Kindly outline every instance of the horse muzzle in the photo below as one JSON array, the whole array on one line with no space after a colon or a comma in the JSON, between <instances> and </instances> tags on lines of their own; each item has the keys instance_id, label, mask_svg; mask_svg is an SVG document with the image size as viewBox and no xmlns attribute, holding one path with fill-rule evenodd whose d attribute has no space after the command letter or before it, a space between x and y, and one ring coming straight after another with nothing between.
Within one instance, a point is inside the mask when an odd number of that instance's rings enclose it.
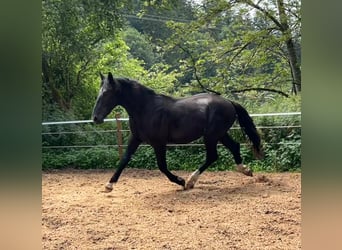
<instances>
[{"instance_id":1,"label":"horse muzzle","mask_svg":"<svg viewBox=\"0 0 342 250\"><path fill-rule=\"evenodd\" d=\"M96 124L100 124L104 122L104 119L100 119L96 116L93 117L93 122Z\"/></svg>"}]
</instances>

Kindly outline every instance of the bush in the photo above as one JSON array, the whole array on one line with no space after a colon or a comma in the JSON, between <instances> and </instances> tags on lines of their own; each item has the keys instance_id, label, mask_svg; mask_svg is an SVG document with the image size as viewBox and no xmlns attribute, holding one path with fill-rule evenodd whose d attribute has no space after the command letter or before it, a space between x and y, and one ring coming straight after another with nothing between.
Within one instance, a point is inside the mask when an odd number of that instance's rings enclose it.
<instances>
[{"instance_id":1,"label":"bush","mask_svg":"<svg viewBox=\"0 0 342 250\"><path fill-rule=\"evenodd\" d=\"M47 150L43 151L43 169L48 169L55 168L57 169L69 167L85 169L95 169L116 168L119 163L118 148L90 148L85 149L57 151ZM249 146L245 145L241 145L241 154L244 160L244 163L249 165L255 171L277 172L290 171L299 171L301 162L300 157L300 144L296 144L295 141L300 142L300 137L284 139L276 150L272 145L265 144L265 159L261 161L255 159ZM204 146L200 147L188 147L170 147L167 152L167 162L169 170L182 170L193 171L202 165L205 160L205 151ZM153 149L149 146L141 146L133 156L128 167L150 169L157 169L156 159ZM223 146L219 144L218 149L219 159L207 170L215 171L232 170L236 167L231 153ZM290 142L294 144L284 144Z\"/></svg>"},{"instance_id":2,"label":"bush","mask_svg":"<svg viewBox=\"0 0 342 250\"><path fill-rule=\"evenodd\" d=\"M43 151L42 158L43 169L58 169L70 167L76 168L87 169L95 169L112 168L118 165L119 157L116 149L98 148L91 148L87 149L83 149L64 151L55 151L49 150Z\"/></svg>"}]
</instances>

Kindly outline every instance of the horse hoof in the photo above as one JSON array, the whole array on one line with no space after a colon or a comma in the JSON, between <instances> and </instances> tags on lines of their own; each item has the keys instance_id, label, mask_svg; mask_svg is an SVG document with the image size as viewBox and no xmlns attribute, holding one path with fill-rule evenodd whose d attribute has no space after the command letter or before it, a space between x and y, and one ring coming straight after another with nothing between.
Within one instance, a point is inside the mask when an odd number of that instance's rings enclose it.
<instances>
[{"instance_id":1,"label":"horse hoof","mask_svg":"<svg viewBox=\"0 0 342 250\"><path fill-rule=\"evenodd\" d=\"M236 169L237 171L242 173L247 176L251 176L251 177L253 176L253 172L248 166L241 164L240 164L236 166Z\"/></svg>"},{"instance_id":2,"label":"horse hoof","mask_svg":"<svg viewBox=\"0 0 342 250\"><path fill-rule=\"evenodd\" d=\"M193 188L198 179L200 174L199 170L197 170L191 174L188 179L186 183L184 188L186 189L184 190L188 190Z\"/></svg>"},{"instance_id":3,"label":"horse hoof","mask_svg":"<svg viewBox=\"0 0 342 250\"><path fill-rule=\"evenodd\" d=\"M194 184L196 183L191 182L193 183L187 182L184 187L184 190L189 190L194 188Z\"/></svg>"},{"instance_id":4,"label":"horse hoof","mask_svg":"<svg viewBox=\"0 0 342 250\"><path fill-rule=\"evenodd\" d=\"M253 177L253 174L252 170L248 169L250 170L248 170L244 172L243 173L247 176Z\"/></svg>"},{"instance_id":5,"label":"horse hoof","mask_svg":"<svg viewBox=\"0 0 342 250\"><path fill-rule=\"evenodd\" d=\"M103 191L107 193L112 191L113 189L113 184L111 183L107 183L105 186L105 191Z\"/></svg>"},{"instance_id":6,"label":"horse hoof","mask_svg":"<svg viewBox=\"0 0 342 250\"><path fill-rule=\"evenodd\" d=\"M104 192L107 193L111 192L113 189L114 188L105 187L105 188Z\"/></svg>"}]
</instances>

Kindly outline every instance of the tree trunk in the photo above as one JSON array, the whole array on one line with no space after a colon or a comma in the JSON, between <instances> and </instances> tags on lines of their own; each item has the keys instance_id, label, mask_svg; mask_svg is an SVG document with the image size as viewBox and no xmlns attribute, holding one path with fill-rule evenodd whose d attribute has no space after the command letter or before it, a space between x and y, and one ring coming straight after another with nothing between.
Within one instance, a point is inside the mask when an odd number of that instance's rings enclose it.
<instances>
[{"instance_id":1,"label":"tree trunk","mask_svg":"<svg viewBox=\"0 0 342 250\"><path fill-rule=\"evenodd\" d=\"M288 54L289 63L291 68L293 83L293 93L297 94L297 93L301 91L301 70L298 62L296 50L295 49L293 40L291 38L286 41L286 44L287 48L289 55Z\"/></svg>"},{"instance_id":2,"label":"tree trunk","mask_svg":"<svg viewBox=\"0 0 342 250\"><path fill-rule=\"evenodd\" d=\"M291 32L288 22L288 18L285 12L285 8L283 0L277 0L277 4L279 16L280 18L281 30L283 34L286 38L286 45L288 53L288 58L291 70L293 82L293 93L296 94L301 91L301 71L299 63L297 54Z\"/></svg>"}]
</instances>

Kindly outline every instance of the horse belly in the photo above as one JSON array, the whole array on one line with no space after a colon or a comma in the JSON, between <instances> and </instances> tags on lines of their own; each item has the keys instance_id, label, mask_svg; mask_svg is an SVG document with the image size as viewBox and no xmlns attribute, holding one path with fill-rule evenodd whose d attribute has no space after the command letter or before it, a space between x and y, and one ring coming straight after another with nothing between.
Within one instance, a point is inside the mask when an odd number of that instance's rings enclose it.
<instances>
[{"instance_id":1,"label":"horse belly","mask_svg":"<svg viewBox=\"0 0 342 250\"><path fill-rule=\"evenodd\" d=\"M182 144L189 143L203 136L204 128L204 127L199 124L188 124L187 126L175 127L169 131L169 135L168 140L169 143L180 143Z\"/></svg>"}]
</instances>

